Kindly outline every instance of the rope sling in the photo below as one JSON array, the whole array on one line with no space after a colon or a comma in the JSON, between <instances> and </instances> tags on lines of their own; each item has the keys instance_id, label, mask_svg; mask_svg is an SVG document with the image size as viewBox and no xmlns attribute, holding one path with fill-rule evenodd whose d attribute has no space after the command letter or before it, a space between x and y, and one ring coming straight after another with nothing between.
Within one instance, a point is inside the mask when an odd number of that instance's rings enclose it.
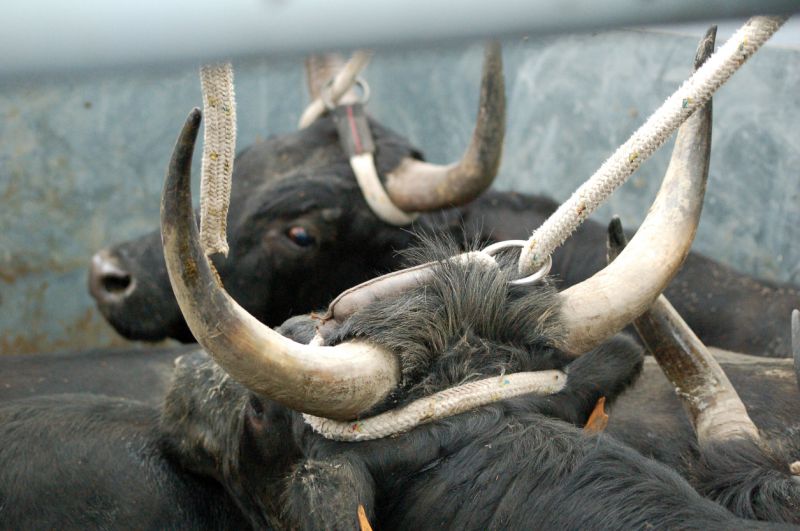
<instances>
[{"instance_id":1,"label":"rope sling","mask_svg":"<svg viewBox=\"0 0 800 531\"><path fill-rule=\"evenodd\" d=\"M673 95L669 97L627 141L537 229L531 235L521 253L518 266L520 274L525 275L537 270L547 259L612 192L626 181L635 170L660 147L694 111L707 103L713 95L783 24L787 18L782 16L757 16L750 19L691 76Z\"/></svg>"},{"instance_id":2,"label":"rope sling","mask_svg":"<svg viewBox=\"0 0 800 531\"><path fill-rule=\"evenodd\" d=\"M757 16L750 19L691 76L594 174L533 233L521 252L518 267L521 275L531 275L548 261L552 252L566 240L587 217L648 158L655 152L694 111L707 103L716 91L782 26L788 17ZM419 425L460 413L497 401L532 392L548 394L560 390L566 383L566 376L559 371L543 371L539 373L518 373L492 377L464 384L420 399L399 409L388 411L367 419L344 422L304 414L305 421L316 431L327 438L345 441L355 441L376 439L407 431ZM232 68L228 65L202 68L201 73L206 117L201 194L201 239L207 254L228 251L224 233L235 142L235 109ZM203 227L207 227L208 240L203 239ZM545 377L550 384L541 387ZM350 73L346 76L353 80L355 76Z\"/></svg>"}]
</instances>

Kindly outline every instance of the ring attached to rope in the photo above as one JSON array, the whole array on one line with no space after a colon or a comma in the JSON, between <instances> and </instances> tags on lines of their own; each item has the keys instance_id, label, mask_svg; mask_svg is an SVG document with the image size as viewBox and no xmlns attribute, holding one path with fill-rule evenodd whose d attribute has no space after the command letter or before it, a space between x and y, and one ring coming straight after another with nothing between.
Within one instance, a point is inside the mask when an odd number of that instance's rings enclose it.
<instances>
[{"instance_id":1,"label":"ring attached to rope","mask_svg":"<svg viewBox=\"0 0 800 531\"><path fill-rule=\"evenodd\" d=\"M331 93L335 79L335 77L329 80L322 88L320 92L320 98L324 104L327 110L331 111L338 105L332 101ZM353 85L360 87L361 97L356 103L364 105L369 101L370 95L370 88L368 84L361 76L357 76L354 81Z\"/></svg>"},{"instance_id":2,"label":"ring attached to rope","mask_svg":"<svg viewBox=\"0 0 800 531\"><path fill-rule=\"evenodd\" d=\"M552 265L552 257L548 256L542 266L532 274L526 277L510 281L511 285L531 285L536 283L545 277L550 272ZM507 240L494 243L485 248L482 252L492 256L499 251L505 249L515 247L524 248L527 242L523 240Z\"/></svg>"}]
</instances>

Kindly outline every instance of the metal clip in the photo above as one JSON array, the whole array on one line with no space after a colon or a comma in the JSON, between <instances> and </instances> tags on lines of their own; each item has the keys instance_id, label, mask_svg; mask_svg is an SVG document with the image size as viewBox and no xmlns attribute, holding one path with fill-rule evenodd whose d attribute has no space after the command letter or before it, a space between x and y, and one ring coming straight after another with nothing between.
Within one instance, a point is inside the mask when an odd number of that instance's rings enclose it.
<instances>
[{"instance_id":1,"label":"metal clip","mask_svg":"<svg viewBox=\"0 0 800 531\"><path fill-rule=\"evenodd\" d=\"M529 276L522 278L510 281L511 285L531 285L541 280L550 272L552 265L552 257L548 256L542 267ZM513 247L523 248L527 242L523 240L507 240L492 244L481 251L492 256L500 250Z\"/></svg>"}]
</instances>

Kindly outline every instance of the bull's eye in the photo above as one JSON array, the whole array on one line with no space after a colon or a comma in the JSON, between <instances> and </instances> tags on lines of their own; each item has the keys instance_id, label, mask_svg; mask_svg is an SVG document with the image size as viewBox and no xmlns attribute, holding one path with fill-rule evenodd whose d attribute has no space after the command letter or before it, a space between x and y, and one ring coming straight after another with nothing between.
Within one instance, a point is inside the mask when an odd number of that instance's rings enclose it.
<instances>
[{"instance_id":1,"label":"bull's eye","mask_svg":"<svg viewBox=\"0 0 800 531\"><path fill-rule=\"evenodd\" d=\"M308 230L303 227L299 226L295 226L290 228L287 232L287 236L297 245L301 247L308 247L314 244L316 240L310 233Z\"/></svg>"}]
</instances>

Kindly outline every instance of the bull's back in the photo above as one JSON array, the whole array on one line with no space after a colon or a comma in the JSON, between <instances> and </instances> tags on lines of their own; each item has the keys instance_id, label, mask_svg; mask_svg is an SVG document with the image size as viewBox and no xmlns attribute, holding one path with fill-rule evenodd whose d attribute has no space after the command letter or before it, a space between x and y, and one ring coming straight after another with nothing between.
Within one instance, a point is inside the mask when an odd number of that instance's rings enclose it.
<instances>
[{"instance_id":1,"label":"bull's back","mask_svg":"<svg viewBox=\"0 0 800 531\"><path fill-rule=\"evenodd\" d=\"M185 472L164 453L157 431L159 414L155 408L130 400L88 395L57 395L13 401L0 405L0 529L185 529L244 528L245 524L221 487L211 481Z\"/></svg>"}]
</instances>

